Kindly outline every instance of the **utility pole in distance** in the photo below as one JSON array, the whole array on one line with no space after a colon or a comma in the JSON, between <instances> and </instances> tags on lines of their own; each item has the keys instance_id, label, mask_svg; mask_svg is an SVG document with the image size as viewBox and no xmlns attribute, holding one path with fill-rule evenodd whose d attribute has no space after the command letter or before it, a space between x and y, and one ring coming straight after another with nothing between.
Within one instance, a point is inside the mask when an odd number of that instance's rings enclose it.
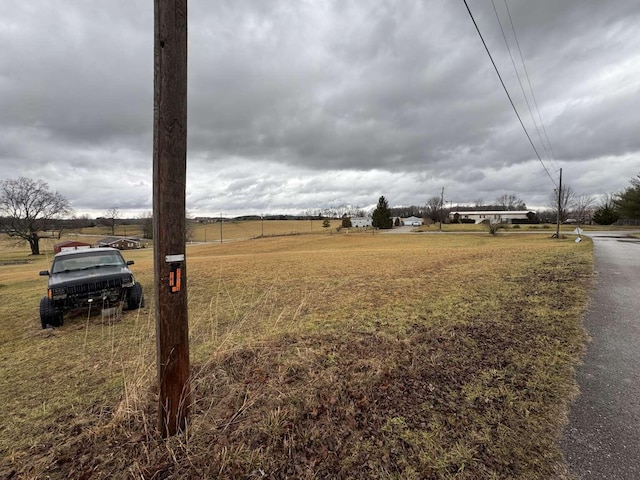
<instances>
[{"instance_id":1,"label":"utility pole in distance","mask_svg":"<svg viewBox=\"0 0 640 480\"><path fill-rule=\"evenodd\" d=\"M186 237L186 189L187 91L187 0L154 0L154 129L153 162L154 267L158 382L159 390L158 426L163 437L172 436L185 428L191 401L191 393L189 381L189 348L187 292L185 251Z\"/></svg>"},{"instance_id":2,"label":"utility pole in distance","mask_svg":"<svg viewBox=\"0 0 640 480\"><path fill-rule=\"evenodd\" d=\"M443 215L444 192L444 187L442 187L440 203L440 216L439 231L442 231Z\"/></svg>"},{"instance_id":3,"label":"utility pole in distance","mask_svg":"<svg viewBox=\"0 0 640 480\"><path fill-rule=\"evenodd\" d=\"M561 219L562 199L562 168L560 168L559 185L558 189L557 210L556 238L559 239L560 237L560 226L562 218Z\"/></svg>"}]
</instances>

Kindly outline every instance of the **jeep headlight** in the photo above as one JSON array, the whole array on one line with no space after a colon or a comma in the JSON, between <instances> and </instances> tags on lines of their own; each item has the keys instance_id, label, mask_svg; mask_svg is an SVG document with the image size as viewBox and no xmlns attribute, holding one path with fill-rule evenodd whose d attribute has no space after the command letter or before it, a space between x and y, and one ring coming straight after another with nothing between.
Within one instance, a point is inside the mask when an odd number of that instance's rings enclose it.
<instances>
[{"instance_id":1,"label":"jeep headlight","mask_svg":"<svg viewBox=\"0 0 640 480\"><path fill-rule=\"evenodd\" d=\"M54 300L58 300L63 299L67 297L66 291L64 287L55 287L53 288L49 288L48 291L48 295L50 299Z\"/></svg>"},{"instance_id":2,"label":"jeep headlight","mask_svg":"<svg viewBox=\"0 0 640 480\"><path fill-rule=\"evenodd\" d=\"M134 276L129 275L128 276L124 276L122 279L122 286L125 287L132 287L135 283L133 277Z\"/></svg>"}]
</instances>

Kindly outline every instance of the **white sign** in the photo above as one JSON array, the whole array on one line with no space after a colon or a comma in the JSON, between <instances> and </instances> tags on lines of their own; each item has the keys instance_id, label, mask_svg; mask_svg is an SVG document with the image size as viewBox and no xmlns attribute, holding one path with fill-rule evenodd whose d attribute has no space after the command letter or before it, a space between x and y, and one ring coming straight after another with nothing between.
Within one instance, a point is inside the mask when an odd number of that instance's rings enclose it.
<instances>
[{"instance_id":1,"label":"white sign","mask_svg":"<svg viewBox=\"0 0 640 480\"><path fill-rule=\"evenodd\" d=\"M185 255L183 254L176 254L174 255L166 255L165 260L168 263L178 262L186 260L185 259Z\"/></svg>"},{"instance_id":2,"label":"white sign","mask_svg":"<svg viewBox=\"0 0 640 480\"><path fill-rule=\"evenodd\" d=\"M582 238L581 240L581 237L577 237L579 238L576 238L575 243L577 243L581 242Z\"/></svg>"}]
</instances>

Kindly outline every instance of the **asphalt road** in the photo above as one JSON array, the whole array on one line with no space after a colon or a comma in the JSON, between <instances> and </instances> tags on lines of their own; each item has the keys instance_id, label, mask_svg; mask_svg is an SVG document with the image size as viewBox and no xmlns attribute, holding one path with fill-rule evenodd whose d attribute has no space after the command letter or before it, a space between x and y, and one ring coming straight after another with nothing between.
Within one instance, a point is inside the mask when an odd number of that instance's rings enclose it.
<instances>
[{"instance_id":1,"label":"asphalt road","mask_svg":"<svg viewBox=\"0 0 640 480\"><path fill-rule=\"evenodd\" d=\"M592 292L590 306L583 323L592 339L588 345L583 365L576 371L581 393L570 409L569 420L561 444L571 471L580 479L640 479L640 239L625 238L620 232L589 233L594 243L596 283Z\"/></svg>"}]
</instances>

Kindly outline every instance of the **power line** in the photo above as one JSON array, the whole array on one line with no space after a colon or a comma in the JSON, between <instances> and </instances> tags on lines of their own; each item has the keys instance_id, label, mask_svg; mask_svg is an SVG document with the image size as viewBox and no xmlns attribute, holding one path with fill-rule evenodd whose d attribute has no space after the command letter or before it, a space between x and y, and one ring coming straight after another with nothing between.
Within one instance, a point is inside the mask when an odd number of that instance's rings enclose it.
<instances>
[{"instance_id":1,"label":"power line","mask_svg":"<svg viewBox=\"0 0 640 480\"><path fill-rule=\"evenodd\" d=\"M556 158L543 121L540 112L536 98L531 83L526 64L524 60L519 42L507 2L507 0L503 0L504 2L516 44L528 84L536 111L551 155L550 156L555 163L557 168L560 168L559 164Z\"/></svg>"},{"instance_id":2,"label":"power line","mask_svg":"<svg viewBox=\"0 0 640 480\"><path fill-rule=\"evenodd\" d=\"M491 0L492 6L508 53L517 79L532 121L543 149L546 157L550 159L550 156L541 134L526 93L523 85L522 80L514 59L498 12L494 0ZM529 84L530 90L532 86ZM512 30L515 32L512 25ZM522 54L521 56L520 55L522 61Z\"/></svg>"},{"instance_id":3,"label":"power line","mask_svg":"<svg viewBox=\"0 0 640 480\"><path fill-rule=\"evenodd\" d=\"M482 42L504 90L515 113L526 136L540 163L553 184L557 186L555 181L549 172L543 161L530 136L519 114L509 93L492 56L469 7L466 0L463 0L471 19Z\"/></svg>"}]
</instances>

